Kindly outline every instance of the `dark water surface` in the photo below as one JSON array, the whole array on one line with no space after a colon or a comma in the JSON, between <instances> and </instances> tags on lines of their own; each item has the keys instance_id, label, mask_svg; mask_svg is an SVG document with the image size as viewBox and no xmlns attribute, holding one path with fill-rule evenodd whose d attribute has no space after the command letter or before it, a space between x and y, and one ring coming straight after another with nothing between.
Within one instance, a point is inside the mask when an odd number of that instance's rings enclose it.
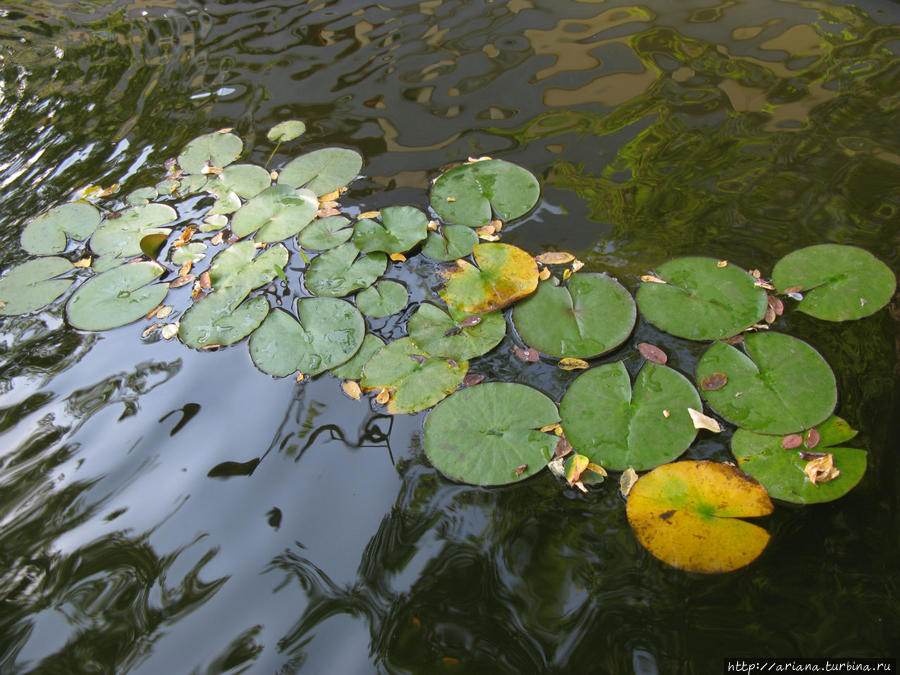
<instances>
[{"instance_id":1,"label":"dark water surface","mask_svg":"<svg viewBox=\"0 0 900 675\"><path fill-rule=\"evenodd\" d=\"M392 418L343 396L330 374L302 384L269 378L254 369L244 344L210 353L195 353L177 342L139 338L144 322L98 334L67 329L61 300L42 312L0 321L0 672L271 673L719 673L724 656L897 656L900 639L900 505L898 497L898 305L862 321L827 325L791 311L774 326L809 341L830 361L839 382L839 413L861 432L855 444L869 451L868 473L848 497L819 507L780 505L764 522L773 540L758 562L736 573L707 578L666 567L639 547L613 483L586 496L566 490L547 472L515 487L482 489L452 483L431 468L422 451L423 414ZM196 135L231 125L244 139L249 161L266 162L265 131L286 118L306 120L307 135L278 152L276 166L302 151L331 144L356 148L367 161L344 201L352 213L405 202L425 207L428 182L445 163L484 153L523 164L542 178L543 200L533 215L504 231L504 240L530 250L569 249L596 271L609 271L634 291L639 275L672 256L701 253L770 273L775 260L797 247L822 242L857 243L900 270L900 6L886 0L849 5L814 1L565 2L553 0L384 2L1 2L0 9L0 260L4 269L27 259L17 240L26 220L91 184L122 183L123 193L162 179L162 163ZM471 367L491 378L531 383L558 399L574 375L514 359L510 337ZM668 337L640 319L631 341L602 362L632 357L640 340L663 345L675 367L689 375L705 345ZM728 435L701 434L685 457L728 460ZM423 300L435 269L421 263L390 270ZM384 336L402 335L403 324L373 323Z\"/></svg>"}]
</instances>

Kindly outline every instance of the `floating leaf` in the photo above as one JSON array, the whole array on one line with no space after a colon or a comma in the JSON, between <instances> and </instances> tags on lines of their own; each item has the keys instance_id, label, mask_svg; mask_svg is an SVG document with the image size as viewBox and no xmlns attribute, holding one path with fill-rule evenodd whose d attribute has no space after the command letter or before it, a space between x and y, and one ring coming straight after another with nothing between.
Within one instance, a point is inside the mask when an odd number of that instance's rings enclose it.
<instances>
[{"instance_id":1,"label":"floating leaf","mask_svg":"<svg viewBox=\"0 0 900 675\"><path fill-rule=\"evenodd\" d=\"M773 282L778 289L800 286L805 294L798 306L799 310L817 318L832 321L840 321L858 319L873 314L889 303L896 289L896 276L888 266L870 253L857 247L833 244L821 244L807 247L790 253L776 263L773 273Z\"/></svg>"},{"instance_id":2,"label":"floating leaf","mask_svg":"<svg viewBox=\"0 0 900 675\"><path fill-rule=\"evenodd\" d=\"M663 350L656 346L645 342L641 342L637 346L639 353L650 362L659 365L665 365L668 359L667 355Z\"/></svg>"},{"instance_id":3,"label":"floating leaf","mask_svg":"<svg viewBox=\"0 0 900 675\"><path fill-rule=\"evenodd\" d=\"M406 287L399 282L388 280L382 280L358 293L355 298L357 308L365 315L376 318L389 316L397 313L406 307L409 297Z\"/></svg>"},{"instance_id":4,"label":"floating leaf","mask_svg":"<svg viewBox=\"0 0 900 675\"><path fill-rule=\"evenodd\" d=\"M523 361L528 362L538 362L540 359L539 353L535 349L531 348L523 349L517 345L514 345L514 352L517 357Z\"/></svg>"},{"instance_id":5,"label":"floating leaf","mask_svg":"<svg viewBox=\"0 0 900 675\"><path fill-rule=\"evenodd\" d=\"M158 191L153 187L143 187L134 190L126 196L126 202L130 205L137 206L147 204L158 197Z\"/></svg>"},{"instance_id":6,"label":"floating leaf","mask_svg":"<svg viewBox=\"0 0 900 675\"><path fill-rule=\"evenodd\" d=\"M179 335L184 344L197 349L229 345L241 340L251 333L262 323L269 311L268 301L263 297L254 297L244 302L249 290L239 285L218 290L197 301L183 316L180 323Z\"/></svg>"},{"instance_id":7,"label":"floating leaf","mask_svg":"<svg viewBox=\"0 0 900 675\"><path fill-rule=\"evenodd\" d=\"M140 249L145 256L151 260L156 260L168 239L168 234L157 233L155 234L150 234L141 238L140 243Z\"/></svg>"},{"instance_id":8,"label":"floating leaf","mask_svg":"<svg viewBox=\"0 0 900 675\"><path fill-rule=\"evenodd\" d=\"M358 382L351 380L347 380L342 383L342 389L347 396L355 400L360 400L362 392Z\"/></svg>"},{"instance_id":9,"label":"floating leaf","mask_svg":"<svg viewBox=\"0 0 900 675\"><path fill-rule=\"evenodd\" d=\"M330 370L335 377L346 380L359 380L362 376L363 369L370 359L372 355L380 349L384 344L383 340L371 333L367 333L364 337L362 344L352 358L343 364Z\"/></svg>"},{"instance_id":10,"label":"floating leaf","mask_svg":"<svg viewBox=\"0 0 900 675\"><path fill-rule=\"evenodd\" d=\"M373 355L364 368L360 384L364 390L387 389L393 392L388 407L389 414L410 413L431 407L460 385L468 368L468 362L452 363L447 359L430 356L424 352L409 338L402 338L388 344ZM411 359L410 354L425 357L423 362Z\"/></svg>"},{"instance_id":11,"label":"floating leaf","mask_svg":"<svg viewBox=\"0 0 900 675\"><path fill-rule=\"evenodd\" d=\"M643 315L660 329L677 336L697 340L709 340L729 337L746 329L763 318L767 305L765 291L755 285L755 278L734 265L719 268L714 258L686 257L667 261L656 270L665 283L644 282L636 295L638 307Z\"/></svg>"},{"instance_id":12,"label":"floating leaf","mask_svg":"<svg viewBox=\"0 0 900 675\"><path fill-rule=\"evenodd\" d=\"M476 485L499 485L520 481L540 471L553 457L553 452L558 440L554 434L541 432L540 428L558 421L558 411L553 401L537 390L522 384L491 382L477 385L458 391L434 408L425 422L424 445L426 454L434 467L452 479ZM525 470L517 471L524 464Z\"/></svg>"},{"instance_id":13,"label":"floating leaf","mask_svg":"<svg viewBox=\"0 0 900 675\"><path fill-rule=\"evenodd\" d=\"M449 305L463 312L481 314L502 308L532 293L538 285L538 270L533 258L526 252L514 246L496 243L476 244L473 251L477 267L462 259L457 262L457 267L449 271L445 287L440 293L441 298Z\"/></svg>"},{"instance_id":14,"label":"floating leaf","mask_svg":"<svg viewBox=\"0 0 900 675\"><path fill-rule=\"evenodd\" d=\"M689 407L687 411L691 419L694 428L698 430L703 429L716 433L721 433L722 429L718 421L696 409Z\"/></svg>"},{"instance_id":15,"label":"floating leaf","mask_svg":"<svg viewBox=\"0 0 900 675\"><path fill-rule=\"evenodd\" d=\"M502 341L506 331L506 323L500 311L482 315L483 320L475 324L466 326L456 321L439 307L429 303L422 303L410 319L408 326L409 337L425 352L434 356L441 356L461 360L467 360L485 354Z\"/></svg>"},{"instance_id":16,"label":"floating leaf","mask_svg":"<svg viewBox=\"0 0 900 675\"><path fill-rule=\"evenodd\" d=\"M67 246L67 236L79 241L84 240L92 234L100 223L100 214L96 207L84 202L71 202L54 207L32 219L23 230L20 240L23 248L28 252L35 255L50 255L64 251Z\"/></svg>"},{"instance_id":17,"label":"floating leaf","mask_svg":"<svg viewBox=\"0 0 900 675\"><path fill-rule=\"evenodd\" d=\"M190 262L193 263L198 262L206 257L205 252L207 248L206 244L199 242L193 242L173 250L171 258L173 263L180 266Z\"/></svg>"},{"instance_id":18,"label":"floating leaf","mask_svg":"<svg viewBox=\"0 0 900 675\"><path fill-rule=\"evenodd\" d=\"M117 267L90 279L81 286L69 300L66 307L67 318L73 327L83 330L99 331L121 326L142 318L153 308L161 303L168 293L169 284L149 284L166 270L156 262L138 262Z\"/></svg>"},{"instance_id":19,"label":"floating leaf","mask_svg":"<svg viewBox=\"0 0 900 675\"><path fill-rule=\"evenodd\" d=\"M382 251L391 254L401 253L407 251L426 238L428 218L422 211L411 206L393 206L383 209L380 213L381 223L368 218L361 219L354 225L353 242L362 252Z\"/></svg>"},{"instance_id":20,"label":"floating leaf","mask_svg":"<svg viewBox=\"0 0 900 675\"><path fill-rule=\"evenodd\" d=\"M113 259L104 262L103 267L121 262L116 260L141 255L141 240L148 235L170 235L171 228L160 227L176 220L177 212L168 205L153 203L142 206L137 206L126 209L113 219L107 218L101 227L94 232L89 243L94 253L100 256L108 256Z\"/></svg>"},{"instance_id":21,"label":"floating leaf","mask_svg":"<svg viewBox=\"0 0 900 675\"><path fill-rule=\"evenodd\" d=\"M318 202L314 193L304 189L298 190L282 185L277 185L266 189L242 206L232 217L231 229L236 236L244 237L258 230L254 238L257 242L269 243L279 241L296 235L314 219L318 206Z\"/></svg>"},{"instance_id":22,"label":"floating leaf","mask_svg":"<svg viewBox=\"0 0 900 675\"><path fill-rule=\"evenodd\" d=\"M355 179L362 166L362 157L356 152L350 149L331 147L310 152L294 159L285 166L278 177L278 183L296 188L305 187L318 195L323 195L345 186Z\"/></svg>"},{"instance_id":23,"label":"floating leaf","mask_svg":"<svg viewBox=\"0 0 900 675\"><path fill-rule=\"evenodd\" d=\"M306 129L305 123L298 120L286 120L277 124L270 129L267 134L267 140L279 143L292 140L304 134Z\"/></svg>"},{"instance_id":24,"label":"floating leaf","mask_svg":"<svg viewBox=\"0 0 900 675\"><path fill-rule=\"evenodd\" d=\"M247 292L272 281L278 274L278 269L283 269L287 263L289 255L287 249L281 244L267 248L254 258L257 250L251 241L242 241L220 251L213 259L209 272L209 279L212 286L217 290L232 288L242 289Z\"/></svg>"},{"instance_id":25,"label":"floating leaf","mask_svg":"<svg viewBox=\"0 0 900 675\"><path fill-rule=\"evenodd\" d=\"M566 264L575 260L575 256L571 253L560 251L556 251L554 252L546 252L534 257L536 262L547 265L552 264Z\"/></svg>"},{"instance_id":26,"label":"floating leaf","mask_svg":"<svg viewBox=\"0 0 900 675\"><path fill-rule=\"evenodd\" d=\"M441 227L440 232L434 231L429 232L422 250L423 254L433 259L443 261L451 261L471 255L473 248L478 242L478 236L471 228L461 225L452 225L446 224Z\"/></svg>"},{"instance_id":27,"label":"floating leaf","mask_svg":"<svg viewBox=\"0 0 900 675\"><path fill-rule=\"evenodd\" d=\"M555 286L550 282L541 283L534 295L516 305L513 312L513 321L518 332L524 341L541 352L556 357L591 358L611 350L620 345L630 335L636 319L635 303L628 291L615 280L604 274L577 274L569 280L566 286Z\"/></svg>"},{"instance_id":28,"label":"floating leaf","mask_svg":"<svg viewBox=\"0 0 900 675\"><path fill-rule=\"evenodd\" d=\"M567 357L562 359L556 364L560 369L568 371L575 370L581 370L589 368L590 364L586 361L578 358Z\"/></svg>"},{"instance_id":29,"label":"floating leaf","mask_svg":"<svg viewBox=\"0 0 900 675\"><path fill-rule=\"evenodd\" d=\"M49 304L64 293L73 283L73 279L58 279L54 278L73 269L73 264L62 257L47 257L26 262L7 271L0 280L0 315L18 315L38 310Z\"/></svg>"},{"instance_id":30,"label":"floating leaf","mask_svg":"<svg viewBox=\"0 0 900 675\"><path fill-rule=\"evenodd\" d=\"M702 391L703 396L720 415L739 426L756 432L782 435L800 431L816 425L829 417L836 405L837 395L834 375L822 356L805 342L783 334L771 332L747 334L743 343L744 350L719 342L713 344L702 357L697 367L697 380L702 381L714 373L720 372L727 375L727 384L714 391Z\"/></svg>"},{"instance_id":31,"label":"floating leaf","mask_svg":"<svg viewBox=\"0 0 900 675\"><path fill-rule=\"evenodd\" d=\"M594 462L613 470L623 470L630 466L638 470L645 470L674 459L687 449L697 435L687 411L688 407L700 407L700 398L691 383L682 375L668 367L645 362L632 387L627 370L622 362L615 362L590 369L578 377L569 387L560 404L562 424L566 437L578 453L588 456ZM667 419L662 413L665 408L673 412Z\"/></svg>"},{"instance_id":32,"label":"floating leaf","mask_svg":"<svg viewBox=\"0 0 900 675\"><path fill-rule=\"evenodd\" d=\"M619 486L621 494L626 500L632 488L638 479L638 475L633 467L629 467L621 474Z\"/></svg>"},{"instance_id":33,"label":"floating leaf","mask_svg":"<svg viewBox=\"0 0 900 675\"><path fill-rule=\"evenodd\" d=\"M340 297L369 286L386 271L387 263L386 256L382 253L374 253L360 257L358 249L352 242L346 242L319 255L311 262L306 274L305 283L310 292L322 296Z\"/></svg>"},{"instance_id":34,"label":"floating leaf","mask_svg":"<svg viewBox=\"0 0 900 675\"><path fill-rule=\"evenodd\" d=\"M537 180L528 170L503 160L488 160L454 168L440 175L432 186L430 197L431 206L445 221L471 227L479 227L490 223L496 213L501 220L508 221L520 217L532 209L540 197L540 188Z\"/></svg>"},{"instance_id":35,"label":"floating leaf","mask_svg":"<svg viewBox=\"0 0 900 675\"><path fill-rule=\"evenodd\" d=\"M242 203L240 198L235 192L229 192L220 196L213 205L207 212L208 216L232 214L242 207Z\"/></svg>"},{"instance_id":36,"label":"floating leaf","mask_svg":"<svg viewBox=\"0 0 900 675\"><path fill-rule=\"evenodd\" d=\"M701 388L705 391L714 391L720 389L726 385L728 380L727 376L723 373L712 373L706 377L700 382Z\"/></svg>"},{"instance_id":37,"label":"floating leaf","mask_svg":"<svg viewBox=\"0 0 900 675\"><path fill-rule=\"evenodd\" d=\"M331 216L323 218L317 218L297 235L297 242L301 247L313 250L325 250L333 248L349 240L353 233L353 228L349 226L350 220L342 216Z\"/></svg>"},{"instance_id":38,"label":"floating leaf","mask_svg":"<svg viewBox=\"0 0 900 675\"><path fill-rule=\"evenodd\" d=\"M202 135L189 142L177 159L177 164L188 174L200 174L209 166L223 168L234 162L243 150L243 144L240 138L233 134L215 132Z\"/></svg>"},{"instance_id":39,"label":"floating leaf","mask_svg":"<svg viewBox=\"0 0 900 675\"><path fill-rule=\"evenodd\" d=\"M708 461L683 461L661 466L642 476L632 488L628 498L626 511L629 522L639 541L650 553L665 563L690 572L715 573L732 571L753 562L764 550L770 538L765 529L738 518L768 515L774 508L762 485L732 466Z\"/></svg>"},{"instance_id":40,"label":"floating leaf","mask_svg":"<svg viewBox=\"0 0 900 675\"><path fill-rule=\"evenodd\" d=\"M232 164L223 170L220 175L206 184L205 189L219 198L232 192L245 199L251 199L271 186L271 178L268 172L260 166L249 164Z\"/></svg>"}]
</instances>

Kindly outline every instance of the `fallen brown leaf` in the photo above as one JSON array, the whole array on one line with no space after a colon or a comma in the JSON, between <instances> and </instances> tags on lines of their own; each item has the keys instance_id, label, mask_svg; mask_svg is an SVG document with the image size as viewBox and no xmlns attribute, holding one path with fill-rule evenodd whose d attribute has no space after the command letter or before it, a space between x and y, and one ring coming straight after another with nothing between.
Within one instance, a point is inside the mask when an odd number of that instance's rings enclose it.
<instances>
[{"instance_id":1,"label":"fallen brown leaf","mask_svg":"<svg viewBox=\"0 0 900 675\"><path fill-rule=\"evenodd\" d=\"M639 478L637 473L633 467L628 467L622 474L620 478L620 492L623 497L627 498L633 486Z\"/></svg>"},{"instance_id":2,"label":"fallen brown leaf","mask_svg":"<svg viewBox=\"0 0 900 675\"><path fill-rule=\"evenodd\" d=\"M638 351L644 358L652 363L660 365L665 365L667 362L667 355L663 350L656 346L645 342L637 344Z\"/></svg>"},{"instance_id":3,"label":"fallen brown leaf","mask_svg":"<svg viewBox=\"0 0 900 675\"><path fill-rule=\"evenodd\" d=\"M728 382L727 376L723 373L717 372L708 376L701 381L701 388L706 391L714 391L723 388Z\"/></svg>"},{"instance_id":4,"label":"fallen brown leaf","mask_svg":"<svg viewBox=\"0 0 900 675\"><path fill-rule=\"evenodd\" d=\"M539 353L535 349L531 348L523 349L517 345L514 345L514 352L517 357L526 362L535 362L539 361Z\"/></svg>"},{"instance_id":5,"label":"fallen brown leaf","mask_svg":"<svg viewBox=\"0 0 900 675\"><path fill-rule=\"evenodd\" d=\"M840 471L834 466L833 455L829 453L815 459L810 460L806 465L804 471L813 484L827 482L836 478L840 475Z\"/></svg>"},{"instance_id":6,"label":"fallen brown leaf","mask_svg":"<svg viewBox=\"0 0 900 675\"><path fill-rule=\"evenodd\" d=\"M645 274L640 277L641 282L666 284L667 282L655 275L651 274Z\"/></svg>"},{"instance_id":7,"label":"fallen brown leaf","mask_svg":"<svg viewBox=\"0 0 900 675\"><path fill-rule=\"evenodd\" d=\"M528 464L523 464L517 467L516 466L515 472L517 476L521 475L528 468Z\"/></svg>"},{"instance_id":8,"label":"fallen brown leaf","mask_svg":"<svg viewBox=\"0 0 900 675\"><path fill-rule=\"evenodd\" d=\"M782 438L781 443L781 447L788 450L794 449L800 447L803 442L803 437L799 434L791 434Z\"/></svg>"},{"instance_id":9,"label":"fallen brown leaf","mask_svg":"<svg viewBox=\"0 0 900 675\"><path fill-rule=\"evenodd\" d=\"M189 274L185 276L180 276L169 283L170 288L178 288L191 283L194 281L195 277L193 274Z\"/></svg>"},{"instance_id":10,"label":"fallen brown leaf","mask_svg":"<svg viewBox=\"0 0 900 675\"><path fill-rule=\"evenodd\" d=\"M821 439L820 433L814 428L808 429L808 431L803 443L807 448L812 449L816 447L819 443Z\"/></svg>"},{"instance_id":11,"label":"fallen brown leaf","mask_svg":"<svg viewBox=\"0 0 900 675\"><path fill-rule=\"evenodd\" d=\"M485 379L485 375L474 373L468 373L463 380L463 386L473 386L481 383Z\"/></svg>"}]
</instances>

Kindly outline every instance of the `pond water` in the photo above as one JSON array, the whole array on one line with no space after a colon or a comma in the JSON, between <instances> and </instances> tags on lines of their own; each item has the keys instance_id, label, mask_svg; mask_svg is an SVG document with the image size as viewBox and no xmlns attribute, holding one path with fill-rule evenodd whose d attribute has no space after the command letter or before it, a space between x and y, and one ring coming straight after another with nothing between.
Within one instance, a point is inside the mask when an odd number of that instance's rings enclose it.
<instances>
[{"instance_id":1,"label":"pond water","mask_svg":"<svg viewBox=\"0 0 900 675\"><path fill-rule=\"evenodd\" d=\"M96 334L68 328L60 299L45 310L0 321L0 672L269 673L719 673L725 656L897 656L900 614L900 507L897 450L899 310L896 303L864 320L832 325L789 311L774 326L810 342L830 362L839 383L838 413L861 432L853 444L868 451L868 472L851 494L830 504L803 507L781 504L763 521L773 540L758 561L734 573L706 577L666 567L637 544L613 480L587 495L565 489L547 472L511 487L487 489L457 484L433 470L422 451L423 414L389 417L378 406L346 399L334 377L272 379L254 368L245 345L198 353L175 341L140 338L147 321ZM359 150L366 164L341 203L350 214L396 204L426 206L429 181L448 163L484 154L516 162L540 176L543 199L532 214L504 230L502 240L530 251L567 250L635 291L640 275L673 256L703 253L769 274L775 261L800 246L828 242L858 244L900 270L900 5L884 0L847 4L816 1L563 2L554 0L384 2L6 1L0 5L0 259L4 270L27 259L18 238L28 218L75 196L84 185L122 183L123 193L162 179L164 162L197 135L230 126L244 139L249 161L266 163L268 128L291 117L307 122L307 135L279 149L273 167L306 150L334 144ZM558 401L575 374L515 359L511 336L471 367L490 378L532 384ZM705 345L672 338L641 319L625 346L597 361L634 360L634 345L644 340L666 348L673 366L690 376ZM417 257L387 274L408 284L414 303L429 297L437 266ZM730 433L701 433L685 458L728 460ZM375 320L370 327L386 338L403 335L404 321ZM297 283L300 262L292 259L288 281Z\"/></svg>"}]
</instances>

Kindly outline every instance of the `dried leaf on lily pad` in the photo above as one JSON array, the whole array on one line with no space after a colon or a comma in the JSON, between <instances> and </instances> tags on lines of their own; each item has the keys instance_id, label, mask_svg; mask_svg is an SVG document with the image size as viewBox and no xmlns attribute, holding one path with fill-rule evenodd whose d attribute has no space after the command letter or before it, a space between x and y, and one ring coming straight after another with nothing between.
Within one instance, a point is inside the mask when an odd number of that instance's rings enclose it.
<instances>
[{"instance_id":1,"label":"dried leaf on lily pad","mask_svg":"<svg viewBox=\"0 0 900 675\"><path fill-rule=\"evenodd\" d=\"M487 243L474 245L473 252L477 267L462 259L447 274L446 286L440 292L441 298L449 305L462 312L482 314L502 308L534 292L538 284L538 273L537 266L532 257L522 249L507 244Z\"/></svg>"},{"instance_id":2,"label":"dried leaf on lily pad","mask_svg":"<svg viewBox=\"0 0 900 675\"><path fill-rule=\"evenodd\" d=\"M840 471L834 466L834 455L829 453L819 457L807 461L804 471L811 483L816 484L820 484L834 480L840 476Z\"/></svg>"},{"instance_id":3,"label":"dried leaf on lily pad","mask_svg":"<svg viewBox=\"0 0 900 675\"><path fill-rule=\"evenodd\" d=\"M720 389L726 385L728 380L726 374L718 372L717 373L713 373L707 376L700 382L701 388L705 391L714 391Z\"/></svg>"},{"instance_id":4,"label":"dried leaf on lily pad","mask_svg":"<svg viewBox=\"0 0 900 675\"><path fill-rule=\"evenodd\" d=\"M800 447L803 443L803 437L799 434L789 434L781 439L781 447L787 450L791 450Z\"/></svg>"},{"instance_id":5,"label":"dried leaf on lily pad","mask_svg":"<svg viewBox=\"0 0 900 675\"><path fill-rule=\"evenodd\" d=\"M78 288L66 304L66 313L70 324L78 329L96 331L118 327L142 318L152 309L161 303L168 293L169 285L164 283L155 284L151 283L165 272L164 268L155 262L139 262L119 266L93 277Z\"/></svg>"},{"instance_id":6,"label":"dried leaf on lily pad","mask_svg":"<svg viewBox=\"0 0 900 675\"><path fill-rule=\"evenodd\" d=\"M494 312L479 316L482 320L476 323L467 320L470 316L458 322L440 308L430 303L422 303L409 320L408 327L409 336L423 351L434 356L448 357L459 360L467 360L485 354L502 341L506 332L506 323L501 312Z\"/></svg>"},{"instance_id":7,"label":"dried leaf on lily pad","mask_svg":"<svg viewBox=\"0 0 900 675\"><path fill-rule=\"evenodd\" d=\"M558 422L559 416L555 403L541 392L523 384L491 382L469 387L456 392L436 406L426 420L424 438L425 452L432 464L446 476L462 482L479 485L500 485L524 480L542 469L552 458L558 439L556 435L539 431L542 427ZM526 469L517 474L516 468L526 465Z\"/></svg>"},{"instance_id":8,"label":"dried leaf on lily pad","mask_svg":"<svg viewBox=\"0 0 900 675\"><path fill-rule=\"evenodd\" d=\"M732 571L752 563L767 546L770 536L764 529L740 518L764 516L772 512L773 506L765 489L752 478L733 466L707 461L682 461L663 465L640 477L629 493L626 509L628 520L640 543L654 556L665 563L686 571L710 574Z\"/></svg>"},{"instance_id":9,"label":"dried leaf on lily pad","mask_svg":"<svg viewBox=\"0 0 900 675\"><path fill-rule=\"evenodd\" d=\"M47 305L64 293L73 284L73 279L59 279L55 277L73 270L73 264L64 258L54 256L31 260L6 271L0 281L0 315L17 315L37 310Z\"/></svg>"},{"instance_id":10,"label":"dried leaf on lily pad","mask_svg":"<svg viewBox=\"0 0 900 675\"><path fill-rule=\"evenodd\" d=\"M641 342L637 346L639 353L646 359L652 363L659 365L666 365L668 356L663 350L656 346L645 342Z\"/></svg>"}]
</instances>

